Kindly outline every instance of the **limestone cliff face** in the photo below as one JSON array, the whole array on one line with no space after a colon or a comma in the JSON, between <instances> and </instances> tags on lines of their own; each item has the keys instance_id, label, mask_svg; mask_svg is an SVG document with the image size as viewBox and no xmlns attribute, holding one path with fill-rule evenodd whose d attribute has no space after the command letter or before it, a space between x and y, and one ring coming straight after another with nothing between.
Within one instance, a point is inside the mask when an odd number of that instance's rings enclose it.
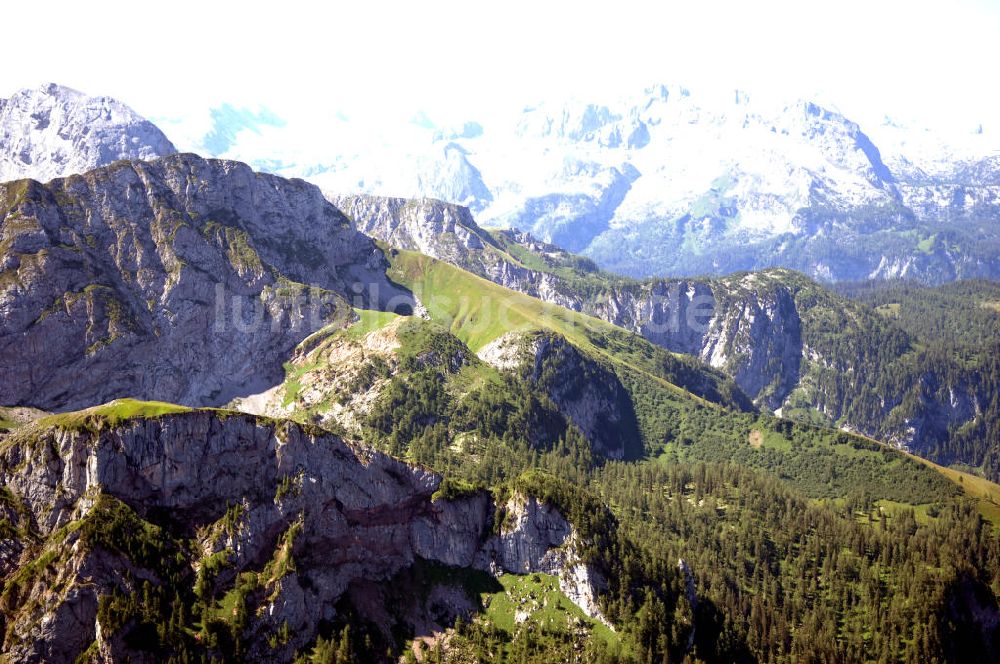
<instances>
[{"instance_id":1,"label":"limestone cliff face","mask_svg":"<svg viewBox=\"0 0 1000 664\"><path fill-rule=\"evenodd\" d=\"M780 282L780 275L750 275L725 280L713 291L714 313L707 326L698 355L711 365L731 375L740 387L759 403L771 409L778 408L799 382L803 351L802 326L794 292Z\"/></svg>"},{"instance_id":2,"label":"limestone cliff face","mask_svg":"<svg viewBox=\"0 0 1000 664\"><path fill-rule=\"evenodd\" d=\"M362 195L340 196L327 193L327 198L352 221L358 230L393 247L418 252L453 264L509 288L570 308L579 309L578 296L566 289L561 280L542 270L527 268L505 251L505 244L523 245L533 252L549 252L554 256L570 256L553 245L539 242L529 235L513 231L497 231L497 237L477 225L469 209L463 206L432 199L407 199Z\"/></svg>"},{"instance_id":3,"label":"limestone cliff face","mask_svg":"<svg viewBox=\"0 0 1000 664\"><path fill-rule=\"evenodd\" d=\"M598 569L582 560L579 551L580 540L578 535L557 510L532 496L515 495L504 505L505 523L498 536L487 543L486 548L491 559L505 571L521 574L541 572L558 576L561 590L590 617L606 622L598 603L598 594L607 587L607 580Z\"/></svg>"},{"instance_id":4,"label":"limestone cliff face","mask_svg":"<svg viewBox=\"0 0 1000 664\"><path fill-rule=\"evenodd\" d=\"M124 395L198 405L216 405L280 380L282 363L295 344L323 325L350 317L349 305L378 307L401 292L385 279L386 260L371 240L357 232L313 185L257 173L241 163L178 155L151 162L124 162L44 184L26 179L0 185L0 403L74 409Z\"/></svg>"},{"instance_id":5,"label":"limestone cliff face","mask_svg":"<svg viewBox=\"0 0 1000 664\"><path fill-rule=\"evenodd\" d=\"M451 500L433 497L441 477L320 430L307 430L293 424L227 412L193 411L109 423L96 412L72 424L44 420L11 436L0 457L0 478L24 512L21 525L38 535L16 543L29 549L26 561L40 554L64 562L21 587L21 602L1 606L8 627L4 649L12 661L71 660L93 641L113 660L127 654L117 626L99 625L98 598L115 591L133 593L142 579L156 579L148 563L82 536L110 495L150 523L190 539L198 554L184 563L195 577L213 556L226 561L214 583L224 587L243 571L258 571L262 586L248 596L253 608L245 632L253 657L285 662L314 637L320 620L334 618L334 604L355 581L383 581L420 559L499 573L546 572L559 575L567 594L591 615L600 617L596 599L604 579L576 555L577 531L555 510L532 497L514 494L503 507L507 517L494 528L496 508L487 492L473 492ZM267 639L285 624L292 636L279 646ZM268 560L284 561L283 566L265 564Z\"/></svg>"},{"instance_id":6,"label":"limestone cliff face","mask_svg":"<svg viewBox=\"0 0 1000 664\"><path fill-rule=\"evenodd\" d=\"M48 84L35 89L22 90L8 99L0 99L0 181L28 178L44 181L90 170L120 160L145 160L174 154L176 149L158 128L118 101L107 97L92 97L56 84Z\"/></svg>"},{"instance_id":7,"label":"limestone cliff face","mask_svg":"<svg viewBox=\"0 0 1000 664\"><path fill-rule=\"evenodd\" d=\"M419 252L449 262L460 260L471 250L481 250L493 239L476 225L469 209L463 206L444 203L430 199L385 198L360 195L348 196L327 195L330 202L352 220L360 231L395 247Z\"/></svg>"},{"instance_id":8,"label":"limestone cliff face","mask_svg":"<svg viewBox=\"0 0 1000 664\"><path fill-rule=\"evenodd\" d=\"M746 274L708 281L661 279L613 284L593 295L580 297L575 308L630 330L671 351L695 356L732 377L740 388L759 405L773 409L778 407L798 382L802 351L801 322L793 289L781 282L788 272L773 271L766 273Z\"/></svg>"}]
</instances>

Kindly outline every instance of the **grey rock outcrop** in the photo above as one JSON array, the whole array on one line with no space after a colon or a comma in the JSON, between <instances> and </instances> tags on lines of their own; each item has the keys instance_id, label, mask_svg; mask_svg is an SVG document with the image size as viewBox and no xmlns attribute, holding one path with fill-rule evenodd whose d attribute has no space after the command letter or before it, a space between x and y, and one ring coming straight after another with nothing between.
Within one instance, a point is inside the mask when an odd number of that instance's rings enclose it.
<instances>
[{"instance_id":1,"label":"grey rock outcrop","mask_svg":"<svg viewBox=\"0 0 1000 664\"><path fill-rule=\"evenodd\" d=\"M340 196L329 194L327 199L351 220L359 231L398 248L415 251L449 262L458 263L471 252L482 250L493 241L489 234L477 226L470 210L466 207L430 199L387 198L360 195Z\"/></svg>"},{"instance_id":2,"label":"grey rock outcrop","mask_svg":"<svg viewBox=\"0 0 1000 664\"><path fill-rule=\"evenodd\" d=\"M503 239L535 253L550 253L557 256L568 255L562 249L536 240L530 235L514 231L497 231L499 239L476 223L470 210L463 206L428 198L412 199L359 195L341 196L326 192L327 199L352 221L358 230L395 248L418 252L453 264L504 286L544 300L572 308L577 299L572 292L561 293L561 280L546 272L525 267L505 251Z\"/></svg>"},{"instance_id":3,"label":"grey rock outcrop","mask_svg":"<svg viewBox=\"0 0 1000 664\"><path fill-rule=\"evenodd\" d=\"M436 191L442 197L468 206L474 210L480 210L492 200L493 196L486 185L478 168L469 161L469 151L456 142L448 142L442 146L436 145L431 155L417 160L416 178L418 191Z\"/></svg>"},{"instance_id":4,"label":"grey rock outcrop","mask_svg":"<svg viewBox=\"0 0 1000 664\"><path fill-rule=\"evenodd\" d=\"M47 84L35 89L21 90L8 99L0 99L0 181L28 178L44 181L90 170L120 160L146 160L174 154L177 150L157 127L120 102L108 97L92 97L57 84Z\"/></svg>"},{"instance_id":5,"label":"grey rock outcrop","mask_svg":"<svg viewBox=\"0 0 1000 664\"><path fill-rule=\"evenodd\" d=\"M561 590L590 617L606 622L598 603L598 594L607 587L607 581L598 569L582 560L579 551L581 542L574 529L556 509L532 496L513 495L504 506L505 521L498 535L487 543L484 549L491 563L508 572L522 574L541 572L557 576Z\"/></svg>"}]
</instances>

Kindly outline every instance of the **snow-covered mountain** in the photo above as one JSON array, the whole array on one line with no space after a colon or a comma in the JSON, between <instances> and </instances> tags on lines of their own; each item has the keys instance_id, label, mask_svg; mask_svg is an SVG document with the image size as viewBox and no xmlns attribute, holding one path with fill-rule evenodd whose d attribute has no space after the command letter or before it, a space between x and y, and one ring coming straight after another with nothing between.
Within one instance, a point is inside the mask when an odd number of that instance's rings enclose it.
<instances>
[{"instance_id":1,"label":"snow-covered mountain","mask_svg":"<svg viewBox=\"0 0 1000 664\"><path fill-rule=\"evenodd\" d=\"M157 127L120 102L107 97L92 97L56 84L47 84L38 88L21 90L8 99L0 99L0 181L27 178L45 181L75 173L79 173L122 159L149 159L176 153L175 147Z\"/></svg>"},{"instance_id":2,"label":"snow-covered mountain","mask_svg":"<svg viewBox=\"0 0 1000 664\"><path fill-rule=\"evenodd\" d=\"M289 119L265 107L253 109L227 104L187 117L158 120L185 150L244 161L265 172L307 178L335 196L357 193L434 198L469 206L482 226L514 227L593 259L603 267L633 276L718 274L777 266L795 268L822 280L854 280L875 277L911 277L934 283L969 276L1000 277L1000 135L989 125L944 135L886 118L863 126L829 104L758 97L739 91L711 92L661 85L609 102L562 101L530 106L480 119L443 122L424 113L397 112L396 121L320 108ZM28 177L45 180L123 158L146 159L176 151L161 131L120 103L49 84L0 101L0 179Z\"/></svg>"},{"instance_id":3,"label":"snow-covered mountain","mask_svg":"<svg viewBox=\"0 0 1000 664\"><path fill-rule=\"evenodd\" d=\"M509 117L442 127L425 115L398 126L362 130L344 116L333 118L322 129L287 126L239 131L214 123L208 135L225 133L233 138L220 156L244 160L266 170L308 178L330 192L437 198L470 206L482 225L520 227L540 238L591 257L604 267L632 275L721 273L774 266L792 267L828 281L903 276L936 282L967 276L1000 276L1000 137L983 127L947 136L887 120L864 127L834 108L807 101L785 102L739 92L692 92L680 87L660 85L609 103L561 102L526 107Z\"/></svg>"}]
</instances>

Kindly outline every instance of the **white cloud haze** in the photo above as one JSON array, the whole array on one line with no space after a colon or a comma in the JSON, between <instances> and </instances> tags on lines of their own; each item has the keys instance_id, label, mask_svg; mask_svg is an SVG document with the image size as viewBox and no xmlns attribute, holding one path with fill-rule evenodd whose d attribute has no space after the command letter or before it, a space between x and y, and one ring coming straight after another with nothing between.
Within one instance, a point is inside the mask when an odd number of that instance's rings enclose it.
<instances>
[{"instance_id":1,"label":"white cloud haze","mask_svg":"<svg viewBox=\"0 0 1000 664\"><path fill-rule=\"evenodd\" d=\"M1000 121L1000 90L994 81L996 35L1000 33L1000 3L994 1L846 0L842 1L558 2L511 0L503 2L222 2L179 0L166 3L105 2L100 4L72 2L15 3L4 8L4 51L7 63L0 71L0 96L47 81L119 98L151 118L182 115L227 101L239 105L265 105L286 117L322 119L339 110L380 120L408 117L419 108L444 121L483 116L554 96L597 98L662 82L723 89L739 88L837 103L843 111L874 119L889 114L932 124L966 125Z\"/></svg>"}]
</instances>

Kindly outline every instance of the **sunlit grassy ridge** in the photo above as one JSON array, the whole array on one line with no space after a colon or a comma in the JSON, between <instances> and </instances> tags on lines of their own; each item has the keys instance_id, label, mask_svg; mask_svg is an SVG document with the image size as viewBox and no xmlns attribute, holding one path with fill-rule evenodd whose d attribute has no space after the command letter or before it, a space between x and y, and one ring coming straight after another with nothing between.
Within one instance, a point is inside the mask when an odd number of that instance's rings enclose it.
<instances>
[{"instance_id":1,"label":"sunlit grassy ridge","mask_svg":"<svg viewBox=\"0 0 1000 664\"><path fill-rule=\"evenodd\" d=\"M76 430L92 428L99 423L111 427L116 426L127 420L139 418L145 419L180 413L191 412L191 408L170 403L153 401L144 401L128 398L121 398L102 405L78 411L56 414L39 419L36 424L41 427L56 427Z\"/></svg>"},{"instance_id":2,"label":"sunlit grassy ridge","mask_svg":"<svg viewBox=\"0 0 1000 664\"><path fill-rule=\"evenodd\" d=\"M363 338L367 334L383 328L390 323L400 317L396 314L391 312L358 309L354 309L355 314L360 318L347 328L347 334L349 338L356 340Z\"/></svg>"},{"instance_id":3,"label":"sunlit grassy ridge","mask_svg":"<svg viewBox=\"0 0 1000 664\"><path fill-rule=\"evenodd\" d=\"M443 325L475 351L508 332L532 329L547 329L560 333L576 344L589 345L585 330L602 330L614 327L605 322L510 290L451 265L415 252L392 249L390 277L411 289L426 307L431 317Z\"/></svg>"}]
</instances>

